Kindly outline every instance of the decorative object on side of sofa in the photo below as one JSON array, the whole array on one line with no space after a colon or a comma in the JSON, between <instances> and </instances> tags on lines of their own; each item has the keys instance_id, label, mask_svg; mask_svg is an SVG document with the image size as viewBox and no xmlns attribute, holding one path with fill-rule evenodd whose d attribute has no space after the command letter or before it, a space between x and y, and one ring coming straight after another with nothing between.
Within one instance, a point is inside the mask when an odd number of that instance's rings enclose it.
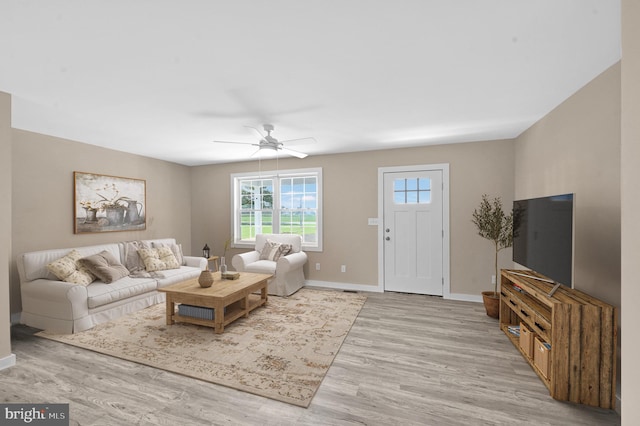
<instances>
[{"instance_id":1,"label":"decorative object on side of sofa","mask_svg":"<svg viewBox=\"0 0 640 426\"><path fill-rule=\"evenodd\" d=\"M207 269L202 271L198 279L198 282L201 287L206 288L211 287L214 281L213 274Z\"/></svg>"},{"instance_id":2,"label":"decorative object on side of sofa","mask_svg":"<svg viewBox=\"0 0 640 426\"><path fill-rule=\"evenodd\" d=\"M488 196L484 193L480 205L474 211L472 217L472 221L476 226L480 236L491 241L494 245L495 251L495 275L494 290L482 292L483 300L487 315L494 318L499 318L499 302L498 281L500 278L498 266L498 257L499 251L505 248L511 247L513 243L513 220L514 216L512 211L507 215L503 210L502 204L500 196L490 200Z\"/></svg>"},{"instance_id":3,"label":"decorative object on side of sofa","mask_svg":"<svg viewBox=\"0 0 640 426\"><path fill-rule=\"evenodd\" d=\"M210 249L207 243L205 243L205 246L203 248L203 257L207 259L210 257Z\"/></svg>"},{"instance_id":4,"label":"decorative object on side of sofa","mask_svg":"<svg viewBox=\"0 0 640 426\"><path fill-rule=\"evenodd\" d=\"M80 172L75 171L74 176L74 233L78 234L83 233L142 230L146 229L146 215L144 209L146 202L146 181L144 180Z\"/></svg>"}]
</instances>

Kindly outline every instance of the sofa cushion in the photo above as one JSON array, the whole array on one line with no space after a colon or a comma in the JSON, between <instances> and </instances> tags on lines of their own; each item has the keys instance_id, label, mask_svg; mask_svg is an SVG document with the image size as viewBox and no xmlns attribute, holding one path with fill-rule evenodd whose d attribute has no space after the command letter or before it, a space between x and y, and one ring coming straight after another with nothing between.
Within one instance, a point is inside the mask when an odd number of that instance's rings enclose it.
<instances>
[{"instance_id":1,"label":"sofa cushion","mask_svg":"<svg viewBox=\"0 0 640 426\"><path fill-rule=\"evenodd\" d=\"M81 255L77 250L74 249L63 257L47 264L47 269L52 273L60 280L67 282L83 285L87 286L94 281L96 277L85 267L78 263L79 262Z\"/></svg>"},{"instance_id":2,"label":"sofa cushion","mask_svg":"<svg viewBox=\"0 0 640 426\"><path fill-rule=\"evenodd\" d=\"M162 271L162 277L156 277L157 283L157 287L160 288L183 281L195 278L198 278L203 268L198 267L182 266L178 269L166 270Z\"/></svg>"},{"instance_id":3,"label":"sofa cushion","mask_svg":"<svg viewBox=\"0 0 640 426\"><path fill-rule=\"evenodd\" d=\"M85 267L94 275L107 284L111 283L129 275L129 271L112 254L107 251L103 251L103 252L80 259L79 264Z\"/></svg>"},{"instance_id":4,"label":"sofa cushion","mask_svg":"<svg viewBox=\"0 0 640 426\"><path fill-rule=\"evenodd\" d=\"M274 275L276 271L277 262L266 260L258 260L247 265L244 272L261 273L266 274L270 274Z\"/></svg>"},{"instance_id":5,"label":"sofa cushion","mask_svg":"<svg viewBox=\"0 0 640 426\"><path fill-rule=\"evenodd\" d=\"M150 272L180 268L180 265L170 248L166 247L159 247L161 248L142 249L138 250L138 253L144 262L146 270Z\"/></svg>"},{"instance_id":6,"label":"sofa cushion","mask_svg":"<svg viewBox=\"0 0 640 426\"><path fill-rule=\"evenodd\" d=\"M292 248L291 244L280 243L267 239L260 253L260 260L264 260L277 261L280 257L285 256L291 252Z\"/></svg>"},{"instance_id":7,"label":"sofa cushion","mask_svg":"<svg viewBox=\"0 0 640 426\"><path fill-rule=\"evenodd\" d=\"M87 301L89 310L95 308L142 294L154 291L157 287L157 283L155 279L149 278L132 278L127 276L117 281L108 284L97 281L87 287L88 298Z\"/></svg>"}]
</instances>

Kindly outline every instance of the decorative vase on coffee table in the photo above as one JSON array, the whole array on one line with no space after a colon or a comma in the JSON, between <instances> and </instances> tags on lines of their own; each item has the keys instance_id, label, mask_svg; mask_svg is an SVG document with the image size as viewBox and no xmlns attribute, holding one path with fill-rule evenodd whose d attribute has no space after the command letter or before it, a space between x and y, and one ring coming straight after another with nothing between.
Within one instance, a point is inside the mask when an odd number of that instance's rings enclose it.
<instances>
[{"instance_id":1,"label":"decorative vase on coffee table","mask_svg":"<svg viewBox=\"0 0 640 426\"><path fill-rule=\"evenodd\" d=\"M208 269L202 271L198 279L198 282L201 287L206 288L211 287L214 281L214 279L212 273Z\"/></svg>"}]
</instances>

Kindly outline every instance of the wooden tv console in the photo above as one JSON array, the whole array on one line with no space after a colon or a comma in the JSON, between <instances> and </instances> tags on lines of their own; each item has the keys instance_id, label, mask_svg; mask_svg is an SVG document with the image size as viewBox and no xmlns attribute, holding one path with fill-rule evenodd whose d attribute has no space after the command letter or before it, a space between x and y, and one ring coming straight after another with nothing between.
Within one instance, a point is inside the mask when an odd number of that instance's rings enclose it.
<instances>
[{"instance_id":1,"label":"wooden tv console","mask_svg":"<svg viewBox=\"0 0 640 426\"><path fill-rule=\"evenodd\" d=\"M518 349L549 390L550 394L554 399L611 409L615 408L617 330L617 308L577 290L562 286L551 297L547 296L553 287L550 283L519 275L524 274L545 279L545 277L532 271L514 270L501 270L500 327ZM526 325L541 341L551 345L544 362L548 362L548 372L546 376L525 348L521 347L520 339L508 330L509 326L522 324Z\"/></svg>"}]
</instances>

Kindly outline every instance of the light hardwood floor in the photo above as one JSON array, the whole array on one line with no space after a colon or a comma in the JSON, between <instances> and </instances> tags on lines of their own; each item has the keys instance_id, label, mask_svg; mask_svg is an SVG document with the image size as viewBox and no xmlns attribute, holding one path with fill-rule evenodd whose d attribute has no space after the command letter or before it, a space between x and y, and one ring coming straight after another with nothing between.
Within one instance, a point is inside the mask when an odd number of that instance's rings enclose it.
<instances>
[{"instance_id":1,"label":"light hardwood floor","mask_svg":"<svg viewBox=\"0 0 640 426\"><path fill-rule=\"evenodd\" d=\"M12 349L18 365L0 372L0 402L70 403L71 424L90 425L403 425L599 425L619 425L621 419L615 412L555 401L518 352L499 329L497 321L486 316L481 304L446 300L427 296L386 293L368 295L368 299L309 408L305 409L227 388L207 383L33 336L34 330L23 326L13 326Z\"/></svg>"}]
</instances>

